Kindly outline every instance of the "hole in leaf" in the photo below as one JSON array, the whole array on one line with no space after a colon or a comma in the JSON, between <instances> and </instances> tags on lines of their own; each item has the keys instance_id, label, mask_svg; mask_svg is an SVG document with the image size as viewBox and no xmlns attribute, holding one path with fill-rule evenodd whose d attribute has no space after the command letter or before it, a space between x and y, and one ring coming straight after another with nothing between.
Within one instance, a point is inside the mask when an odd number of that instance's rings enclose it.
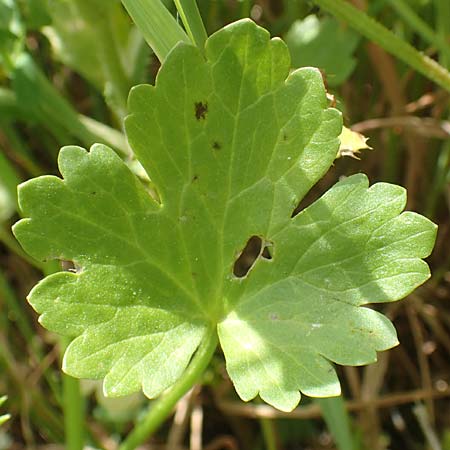
<instances>
[{"instance_id":1,"label":"hole in leaf","mask_svg":"<svg viewBox=\"0 0 450 450\"><path fill-rule=\"evenodd\" d=\"M267 245L266 245L263 250L261 254L261 257L268 260L271 260L272 258L271 250L269 246Z\"/></svg>"},{"instance_id":2,"label":"hole in leaf","mask_svg":"<svg viewBox=\"0 0 450 450\"><path fill-rule=\"evenodd\" d=\"M205 119L208 111L208 105L205 101L205 103L201 102L196 102L195 105L195 116L197 120Z\"/></svg>"},{"instance_id":3,"label":"hole in leaf","mask_svg":"<svg viewBox=\"0 0 450 450\"><path fill-rule=\"evenodd\" d=\"M80 268L76 266L74 262L73 261L65 260L60 260L60 264L63 271L67 271L73 273L78 273L80 270Z\"/></svg>"},{"instance_id":4,"label":"hole in leaf","mask_svg":"<svg viewBox=\"0 0 450 450\"><path fill-rule=\"evenodd\" d=\"M253 236L248 240L246 245L235 262L233 269L233 273L236 277L241 278L245 277L249 272L255 264L258 258L261 257L268 260L272 259L270 248L271 244L265 242L263 246L263 240L258 236Z\"/></svg>"}]
</instances>

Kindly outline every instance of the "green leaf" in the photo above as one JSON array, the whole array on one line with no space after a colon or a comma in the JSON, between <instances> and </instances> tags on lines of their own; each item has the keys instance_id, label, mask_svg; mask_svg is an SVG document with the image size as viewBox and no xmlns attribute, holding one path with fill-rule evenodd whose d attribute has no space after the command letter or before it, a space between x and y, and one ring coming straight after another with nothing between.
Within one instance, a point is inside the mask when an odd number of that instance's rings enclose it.
<instances>
[{"instance_id":1,"label":"green leaf","mask_svg":"<svg viewBox=\"0 0 450 450\"><path fill-rule=\"evenodd\" d=\"M336 19L329 17L321 19L314 15L309 15L305 19L294 22L286 36L286 42L292 55L292 66L299 67L311 66L320 68L326 76L328 84L333 87L342 84L352 73L356 65L356 59L352 56L359 42L358 36L353 32L339 23Z\"/></svg>"},{"instance_id":2,"label":"green leaf","mask_svg":"<svg viewBox=\"0 0 450 450\"><path fill-rule=\"evenodd\" d=\"M428 255L434 243L435 225L414 213L400 214L405 204L405 191L400 187L379 183L370 188L363 174L342 180L322 198L292 219L292 213L302 198L330 167L337 153L342 125L340 113L328 107L320 71L309 68L289 73L290 64L287 46L247 19L226 27L207 39L204 58L198 48L182 43L173 49L160 69L155 87L144 85L132 89L129 102L131 114L126 121L127 136L136 156L156 186L161 203L157 203L116 154L105 146L96 145L88 152L78 147L63 147L58 160L63 179L48 175L26 182L19 189L19 203L25 218L14 226L14 232L25 249L37 259L57 258L74 261L77 273L61 272L46 278L32 290L29 299L45 328L74 338L64 357L64 370L75 377L104 378L104 391L111 396L125 395L143 388L146 395L154 398L181 376L206 333L217 326L229 373L242 399L249 400L257 395L280 409L291 410L300 399L299 390L314 396L338 395L339 385L330 360L342 364L365 364L376 360L376 352L397 344L394 328L384 316L360 305L397 300L429 278L428 266L419 259ZM259 236L270 248L272 260L259 256L245 277L234 276L234 263L251 236Z\"/></svg>"}]
</instances>

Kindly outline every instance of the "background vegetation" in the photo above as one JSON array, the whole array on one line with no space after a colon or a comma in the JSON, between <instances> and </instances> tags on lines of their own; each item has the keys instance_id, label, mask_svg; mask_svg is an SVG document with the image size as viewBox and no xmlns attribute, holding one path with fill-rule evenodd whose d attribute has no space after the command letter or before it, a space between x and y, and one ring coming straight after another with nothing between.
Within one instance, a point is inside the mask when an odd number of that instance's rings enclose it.
<instances>
[{"instance_id":1,"label":"background vegetation","mask_svg":"<svg viewBox=\"0 0 450 450\"><path fill-rule=\"evenodd\" d=\"M209 35L226 23L248 16L288 42L294 67L315 65L322 69L331 97L343 114L346 125L370 137L371 150L364 150L359 159L342 157L304 201L303 207L331 186L341 176L365 171L372 181L390 181L408 188L408 208L426 215L439 225L438 242L430 259L433 278L403 302L382 307L397 327L401 346L379 355L378 363L368 367L339 369L344 392L343 400L312 402L306 399L290 416L258 403L244 404L238 400L225 374L223 357L218 353L201 383L179 403L174 415L145 448L236 449L434 449L450 449L450 333L450 152L449 79L428 63L424 70L404 48L360 22L354 14L342 22L328 13L333 2L297 0L199 0L199 7ZM113 401L102 396L100 383L76 381L60 373L60 355L65 343L39 326L25 298L30 289L43 275L56 269L52 264L35 261L26 256L12 237L9 226L17 220L16 184L33 176L56 172L56 157L60 146L77 143L86 147L97 141L110 144L138 174L139 170L122 133L122 120L127 112L126 98L131 85L154 81L159 63L118 0L0 0L0 393L9 397L0 399L0 449L56 448L80 449L84 444L108 450L117 448L117 441L131 429L152 403L139 395ZM450 3L446 0L355 0L349 2L390 29L403 43L409 43L448 69L450 62ZM164 2L175 15L176 11L171 1Z\"/></svg>"}]
</instances>

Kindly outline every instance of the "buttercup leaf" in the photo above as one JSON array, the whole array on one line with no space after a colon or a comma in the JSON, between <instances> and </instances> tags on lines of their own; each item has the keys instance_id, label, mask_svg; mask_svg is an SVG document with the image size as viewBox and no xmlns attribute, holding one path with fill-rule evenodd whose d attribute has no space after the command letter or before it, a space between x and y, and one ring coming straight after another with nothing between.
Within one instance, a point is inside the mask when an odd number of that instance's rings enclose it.
<instances>
[{"instance_id":1,"label":"buttercup leaf","mask_svg":"<svg viewBox=\"0 0 450 450\"><path fill-rule=\"evenodd\" d=\"M404 212L405 190L382 182L369 188L366 177L358 174L341 181L316 202L292 218L296 205L334 162L343 125L339 111L329 109L320 71L306 67L289 74L290 62L286 46L247 19L221 29L207 40L205 59L197 48L181 43L171 53L158 73L156 86L141 85L131 91L126 129L131 147L156 186L160 202L156 202L116 154L105 146L96 145L88 152L78 147L63 147L58 160L63 179L48 175L24 183L18 192L24 219L14 226L14 232L25 249L37 259L56 258L75 262L75 272L61 272L47 277L32 290L29 299L45 328L74 338L65 355L63 370L76 377L103 378L106 395L119 396L143 389L147 396L155 397L178 380L207 333L217 327L229 373L241 398L248 401L259 393L264 400L282 410L294 409L300 398L300 391L313 396L337 395L340 387L331 363L358 365L375 361L377 352L397 344L395 329L385 317L362 304L398 300L430 277L427 265L421 260L432 251L436 226L416 213ZM260 255L244 277L234 275L234 263L253 235L270 248L271 260Z\"/></svg>"}]
</instances>

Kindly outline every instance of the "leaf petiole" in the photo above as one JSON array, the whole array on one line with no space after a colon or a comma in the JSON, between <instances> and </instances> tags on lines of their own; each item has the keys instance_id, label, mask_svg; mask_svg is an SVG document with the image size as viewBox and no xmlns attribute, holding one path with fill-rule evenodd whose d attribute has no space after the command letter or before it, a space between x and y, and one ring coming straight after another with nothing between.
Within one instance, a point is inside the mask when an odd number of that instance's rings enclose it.
<instances>
[{"instance_id":1,"label":"leaf petiole","mask_svg":"<svg viewBox=\"0 0 450 450\"><path fill-rule=\"evenodd\" d=\"M127 437L120 446L118 450L133 450L141 444L164 422L179 399L189 391L197 381L208 365L217 346L218 340L215 327L211 327L207 332L202 342L182 377L152 404L147 414L142 421L133 430Z\"/></svg>"}]
</instances>

